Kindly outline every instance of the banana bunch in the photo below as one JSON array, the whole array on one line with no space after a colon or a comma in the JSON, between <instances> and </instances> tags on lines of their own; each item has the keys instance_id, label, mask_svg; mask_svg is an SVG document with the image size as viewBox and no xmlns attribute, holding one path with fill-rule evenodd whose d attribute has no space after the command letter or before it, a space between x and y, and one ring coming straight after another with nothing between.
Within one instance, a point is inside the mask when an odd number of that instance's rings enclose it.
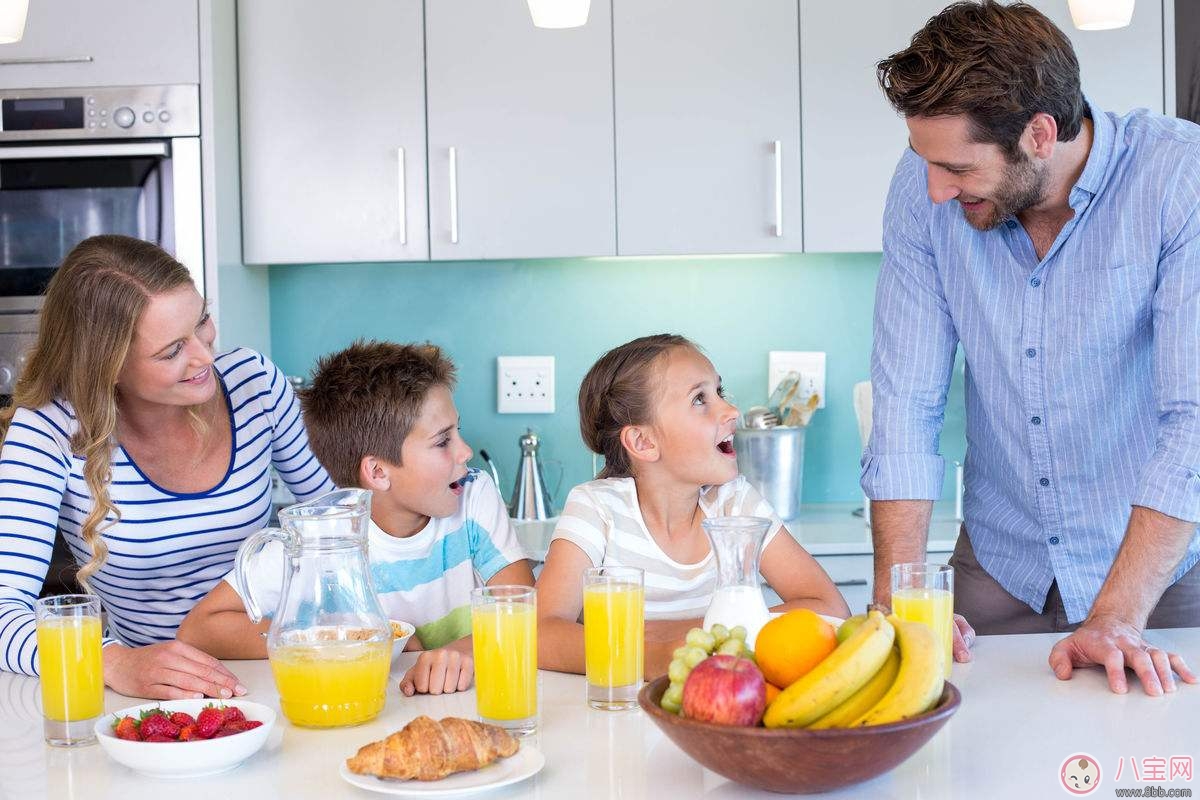
<instances>
[{"instance_id":1,"label":"banana bunch","mask_svg":"<svg viewBox=\"0 0 1200 800\"><path fill-rule=\"evenodd\" d=\"M800 727L819 729L876 725L906 719L928 711L942 695L943 679L940 652L932 632L925 624L901 621L894 616L885 617L877 610L846 622L849 632L834 651L812 670L782 691L766 710L763 721L767 728Z\"/></svg>"}]
</instances>

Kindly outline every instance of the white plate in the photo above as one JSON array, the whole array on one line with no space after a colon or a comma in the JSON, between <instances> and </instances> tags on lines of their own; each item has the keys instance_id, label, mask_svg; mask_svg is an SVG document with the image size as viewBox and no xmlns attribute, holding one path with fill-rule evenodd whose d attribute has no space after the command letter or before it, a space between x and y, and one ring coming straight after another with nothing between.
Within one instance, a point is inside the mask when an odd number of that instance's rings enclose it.
<instances>
[{"instance_id":1,"label":"white plate","mask_svg":"<svg viewBox=\"0 0 1200 800\"><path fill-rule=\"evenodd\" d=\"M525 780L541 770L545 762L544 755L537 749L522 742L519 751L511 757L499 759L491 764L474 771L457 773L440 780L424 782L416 780L396 781L351 773L343 760L338 773L347 782L362 789L403 797L435 797L467 794L484 791Z\"/></svg>"}]
</instances>

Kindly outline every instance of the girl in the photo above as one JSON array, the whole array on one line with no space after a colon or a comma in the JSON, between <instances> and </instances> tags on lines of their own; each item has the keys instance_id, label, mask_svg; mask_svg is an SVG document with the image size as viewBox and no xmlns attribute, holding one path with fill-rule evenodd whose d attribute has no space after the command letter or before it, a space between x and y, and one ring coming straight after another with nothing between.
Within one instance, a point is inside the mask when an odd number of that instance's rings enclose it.
<instances>
[{"instance_id":1,"label":"girl","mask_svg":"<svg viewBox=\"0 0 1200 800\"><path fill-rule=\"evenodd\" d=\"M588 447L606 458L599 478L572 489L553 536L545 565L537 584L539 617L539 667L581 674L584 666L584 636L580 618L584 569L594 566L621 564L645 570L645 675L664 674L674 651L689 628L699 625L715 586L716 564L701 523L706 517L745 515L768 517L773 521L761 556L761 573L784 601L775 611L801 607L845 618L850 612L836 587L812 557L792 538L772 509L739 473L732 441L739 411L724 399L720 379L710 362L691 341L676 335L660 334L636 339L605 354L591 369L581 385L579 399L581 433Z\"/></svg>"}]
</instances>

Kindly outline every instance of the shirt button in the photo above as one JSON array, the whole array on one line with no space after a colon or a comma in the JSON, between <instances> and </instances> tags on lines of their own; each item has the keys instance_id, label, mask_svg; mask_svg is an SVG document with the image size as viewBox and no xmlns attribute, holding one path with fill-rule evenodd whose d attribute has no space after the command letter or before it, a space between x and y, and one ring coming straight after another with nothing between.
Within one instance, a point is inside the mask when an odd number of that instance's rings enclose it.
<instances>
[{"instance_id":1,"label":"shirt button","mask_svg":"<svg viewBox=\"0 0 1200 800\"><path fill-rule=\"evenodd\" d=\"M1035 358L1037 350L1033 348L1028 348L1025 352L1026 356L1030 358Z\"/></svg>"},{"instance_id":2,"label":"shirt button","mask_svg":"<svg viewBox=\"0 0 1200 800\"><path fill-rule=\"evenodd\" d=\"M1040 279L1035 277L1031 279L1030 284L1033 288L1039 287L1041 283Z\"/></svg>"},{"instance_id":3,"label":"shirt button","mask_svg":"<svg viewBox=\"0 0 1200 800\"><path fill-rule=\"evenodd\" d=\"M1005 223L1009 229L1015 229L1018 224L1015 220L1009 219Z\"/></svg>"},{"instance_id":4,"label":"shirt button","mask_svg":"<svg viewBox=\"0 0 1200 800\"><path fill-rule=\"evenodd\" d=\"M1060 541L1059 537L1055 536L1051 536L1049 539L1049 543L1053 545L1057 545Z\"/></svg>"},{"instance_id":5,"label":"shirt button","mask_svg":"<svg viewBox=\"0 0 1200 800\"><path fill-rule=\"evenodd\" d=\"M1035 416L1031 418L1031 423L1034 425L1040 425L1042 421L1040 417L1039 416Z\"/></svg>"},{"instance_id":6,"label":"shirt button","mask_svg":"<svg viewBox=\"0 0 1200 800\"><path fill-rule=\"evenodd\" d=\"M1049 479L1043 477L1038 480L1040 486L1045 487L1049 485L1050 483Z\"/></svg>"}]
</instances>

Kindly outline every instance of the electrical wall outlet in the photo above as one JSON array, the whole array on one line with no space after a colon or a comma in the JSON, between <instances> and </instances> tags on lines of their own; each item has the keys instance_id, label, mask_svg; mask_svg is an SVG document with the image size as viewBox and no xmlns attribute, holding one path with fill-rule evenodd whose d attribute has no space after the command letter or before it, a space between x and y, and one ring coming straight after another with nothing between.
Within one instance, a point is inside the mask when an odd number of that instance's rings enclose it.
<instances>
[{"instance_id":1,"label":"electrical wall outlet","mask_svg":"<svg viewBox=\"0 0 1200 800\"><path fill-rule=\"evenodd\" d=\"M555 361L554 356L499 356L497 360L497 413L555 413L554 379Z\"/></svg>"},{"instance_id":2,"label":"electrical wall outlet","mask_svg":"<svg viewBox=\"0 0 1200 800\"><path fill-rule=\"evenodd\" d=\"M814 393L820 396L819 408L824 408L826 404L825 382L826 352L790 351L770 351L768 363L768 398L787 373L795 371L801 375L800 396L805 400Z\"/></svg>"}]
</instances>

